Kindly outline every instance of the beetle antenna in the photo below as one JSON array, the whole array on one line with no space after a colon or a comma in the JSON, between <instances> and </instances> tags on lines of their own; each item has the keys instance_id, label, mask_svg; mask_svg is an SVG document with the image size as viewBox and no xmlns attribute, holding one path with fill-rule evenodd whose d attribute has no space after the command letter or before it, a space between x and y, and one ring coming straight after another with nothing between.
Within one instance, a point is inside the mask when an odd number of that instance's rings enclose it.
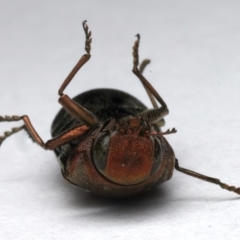
<instances>
[{"instance_id":1,"label":"beetle antenna","mask_svg":"<svg viewBox=\"0 0 240 240\"><path fill-rule=\"evenodd\" d=\"M141 63L139 67L139 70L141 74L143 73L147 65L150 64L151 60L150 62L150 59L144 59Z\"/></svg>"},{"instance_id":2,"label":"beetle antenna","mask_svg":"<svg viewBox=\"0 0 240 240\"><path fill-rule=\"evenodd\" d=\"M91 48L91 44L92 40L91 35L91 31L88 31L88 25L85 23L87 23L86 19L85 21L82 22L84 23L82 23L84 31L86 36L85 45L85 49L88 55L89 53L90 55Z\"/></svg>"},{"instance_id":3,"label":"beetle antenna","mask_svg":"<svg viewBox=\"0 0 240 240\"><path fill-rule=\"evenodd\" d=\"M208 182L219 185L220 187L229 191L235 192L236 193L240 195L240 187L231 186L227 185L229 184L223 183L218 179L206 176L190 170L183 168L180 167L177 159L175 159L175 169L181 172L191 176Z\"/></svg>"}]
</instances>

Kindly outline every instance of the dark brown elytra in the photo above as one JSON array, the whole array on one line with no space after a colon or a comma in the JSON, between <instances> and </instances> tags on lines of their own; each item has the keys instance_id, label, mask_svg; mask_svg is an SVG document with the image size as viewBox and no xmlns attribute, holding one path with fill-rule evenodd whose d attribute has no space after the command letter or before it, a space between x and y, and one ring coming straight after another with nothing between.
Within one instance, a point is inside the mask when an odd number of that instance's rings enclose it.
<instances>
[{"instance_id":1,"label":"dark brown elytra","mask_svg":"<svg viewBox=\"0 0 240 240\"><path fill-rule=\"evenodd\" d=\"M164 118L169 112L166 104L159 94L143 75L144 68L150 61L145 59L138 68L139 62L138 49L141 35L138 35L133 47L133 72L141 82L151 101L153 108L149 109L137 99L129 94L118 90L110 89L95 89L80 94L72 99L63 93L65 89L82 66L90 59L91 43L91 34L85 20L82 25L86 36L85 47L86 53L80 59L63 83L58 92L60 97L59 102L63 107L59 112L53 122L51 130L52 138L44 143L32 125L28 116L0 116L0 121L7 122L23 120L24 126L13 128L0 137L0 144L9 136L23 129L27 131L32 139L44 149L49 150L54 150L59 161L63 177L71 183L99 195L110 197L126 197L146 191L172 178L174 168L181 172L208 182L216 184L225 189L240 194L240 189L221 182L217 179L205 176L187 169L180 167L172 149L164 136L176 132L174 128L165 132L161 131L160 127L164 125Z\"/></svg>"}]
</instances>

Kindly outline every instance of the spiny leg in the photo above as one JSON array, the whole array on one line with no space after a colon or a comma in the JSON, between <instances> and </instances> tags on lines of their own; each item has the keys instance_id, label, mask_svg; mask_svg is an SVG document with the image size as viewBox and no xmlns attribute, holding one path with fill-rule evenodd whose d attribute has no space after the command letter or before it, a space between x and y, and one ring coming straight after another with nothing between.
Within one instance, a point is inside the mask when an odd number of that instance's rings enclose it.
<instances>
[{"instance_id":1,"label":"spiny leg","mask_svg":"<svg viewBox=\"0 0 240 240\"><path fill-rule=\"evenodd\" d=\"M240 187L231 186L227 185L229 184L223 183L218 179L206 176L190 170L180 167L177 159L175 159L175 169L183 173L199 179L215 184L219 185L220 187L229 191L235 192L236 193L240 195Z\"/></svg>"},{"instance_id":2,"label":"spiny leg","mask_svg":"<svg viewBox=\"0 0 240 240\"><path fill-rule=\"evenodd\" d=\"M144 69L146 63L140 64L143 66L140 66L141 72L138 68L139 61L138 48L139 48L140 36L141 35L137 34L137 39L134 44L133 49L133 72L139 79L142 83L147 92L152 103L155 109L151 109L141 114L141 116L150 122L158 122L159 120L163 122L164 123L163 117L167 115L169 111L166 104L157 92L153 87L145 78L142 74L142 72ZM161 105L160 109L155 100L156 99Z\"/></svg>"},{"instance_id":3,"label":"spiny leg","mask_svg":"<svg viewBox=\"0 0 240 240\"><path fill-rule=\"evenodd\" d=\"M83 122L88 126L92 128L97 126L98 124L98 119L89 111L80 105L75 102L66 95L63 92L75 75L85 63L89 60L91 56L90 54L92 38L91 37L91 31L88 30L88 26L85 21L82 23L86 38L85 43L85 49L87 54L83 55L76 65L72 70L64 81L59 90L58 93L60 97L59 102L72 117L81 122Z\"/></svg>"},{"instance_id":4,"label":"spiny leg","mask_svg":"<svg viewBox=\"0 0 240 240\"><path fill-rule=\"evenodd\" d=\"M36 131L32 125L30 120L28 116L24 115L22 116L0 116L0 122L13 122L23 120L24 124L23 126L15 128L12 128L12 131L6 132L5 131L4 136L0 137L0 145L1 145L3 141L14 133L16 133L23 129L25 129L33 141L40 145L42 148L52 150L65 144L71 141L73 141L83 135L90 130L90 128L84 125L75 127L70 129L66 132L65 132L54 138L49 140L45 143L43 141Z\"/></svg>"},{"instance_id":5,"label":"spiny leg","mask_svg":"<svg viewBox=\"0 0 240 240\"><path fill-rule=\"evenodd\" d=\"M39 145L45 149L54 149L76 139L84 134L92 127L97 126L98 122L97 118L90 112L70 99L68 96L63 94L64 90L73 78L78 71L91 57L90 53L91 47L91 32L88 31L88 27L85 20L82 24L86 36L85 45L85 49L87 54L83 55L76 65L65 80L60 88L58 93L60 97L59 101L68 112L76 119L82 122L86 123L86 125L82 125L68 130L68 131L63 133L56 137L44 143L32 125L28 116L25 115L21 116L0 116L0 122L3 121L9 122L12 121L18 121L23 120L25 124L22 127L14 128L10 131L5 132L4 136L0 137L0 144L9 136L23 129L27 130L27 131L34 142L38 143Z\"/></svg>"},{"instance_id":6,"label":"spiny leg","mask_svg":"<svg viewBox=\"0 0 240 240\"><path fill-rule=\"evenodd\" d=\"M71 81L75 75L84 64L89 60L91 56L90 54L92 38L91 37L91 31L88 31L88 25L85 23L88 21L83 21L82 25L85 33L86 38L85 41L85 49L87 54L83 55L72 70L64 81L59 89L58 93L60 96L63 95L63 92L68 85Z\"/></svg>"}]
</instances>

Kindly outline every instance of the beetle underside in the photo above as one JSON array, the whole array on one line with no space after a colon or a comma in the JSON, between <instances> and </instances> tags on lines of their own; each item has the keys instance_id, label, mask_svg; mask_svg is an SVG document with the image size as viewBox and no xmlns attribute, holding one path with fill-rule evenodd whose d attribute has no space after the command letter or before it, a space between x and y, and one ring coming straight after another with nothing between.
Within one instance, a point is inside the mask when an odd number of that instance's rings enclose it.
<instances>
[{"instance_id":1,"label":"beetle underside","mask_svg":"<svg viewBox=\"0 0 240 240\"><path fill-rule=\"evenodd\" d=\"M52 138L45 143L34 128L27 115L19 116L0 116L0 121L19 121L23 119L24 125L5 132L4 136L0 137L0 144L9 136L23 129L27 131L33 141L45 149L54 150L59 160L64 178L73 184L100 195L111 197L127 197L148 190L171 178L174 166L176 170L186 174L218 185L224 189L240 194L240 189L223 183L218 179L212 178L180 167L172 149L163 135L175 133L175 129L162 132L159 127L164 125L164 118L169 112L166 104L158 93L143 75L144 68L150 61L145 59L139 67L138 51L140 39L139 33L133 47L133 72L139 79L147 93L152 104L153 108L148 110L139 100L128 94L117 90L107 89L97 89L83 93L72 99L63 93L65 89L82 66L90 59L91 43L91 34L85 20L82 25L86 36L85 46L86 54L82 56L65 80L58 91L59 97L59 102L63 107L57 115L52 124Z\"/></svg>"}]
</instances>

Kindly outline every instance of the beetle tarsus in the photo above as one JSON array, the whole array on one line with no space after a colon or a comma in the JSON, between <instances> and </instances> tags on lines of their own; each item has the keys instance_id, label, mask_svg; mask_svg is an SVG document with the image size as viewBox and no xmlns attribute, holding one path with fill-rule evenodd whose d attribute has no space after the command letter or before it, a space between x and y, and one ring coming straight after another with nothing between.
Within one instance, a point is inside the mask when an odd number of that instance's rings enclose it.
<instances>
[{"instance_id":1,"label":"beetle tarsus","mask_svg":"<svg viewBox=\"0 0 240 240\"><path fill-rule=\"evenodd\" d=\"M21 117L15 115L11 116L6 115L3 117L4 116L0 116L0 122L5 122L18 121L22 119Z\"/></svg>"},{"instance_id":2,"label":"beetle tarsus","mask_svg":"<svg viewBox=\"0 0 240 240\"><path fill-rule=\"evenodd\" d=\"M91 31L88 31L88 25L85 23L87 23L86 19L84 22L83 20L82 26L83 24L83 28L86 36L85 45L85 49L88 55L90 55L91 47L92 38L91 37Z\"/></svg>"},{"instance_id":3,"label":"beetle tarsus","mask_svg":"<svg viewBox=\"0 0 240 240\"><path fill-rule=\"evenodd\" d=\"M15 133L16 133L24 128L24 125L20 127L15 127L10 130L12 131L5 131L3 136L0 136L0 146L4 140L8 137ZM7 122L18 121L22 119L21 117L15 115L11 116L5 115L7 116L0 116L0 122Z\"/></svg>"},{"instance_id":4,"label":"beetle tarsus","mask_svg":"<svg viewBox=\"0 0 240 240\"><path fill-rule=\"evenodd\" d=\"M14 127L10 130L12 131L5 131L3 136L0 136L0 147L2 143L5 139L13 134L18 132L22 130L22 128L23 130L25 126L24 125L20 127Z\"/></svg>"},{"instance_id":5,"label":"beetle tarsus","mask_svg":"<svg viewBox=\"0 0 240 240\"><path fill-rule=\"evenodd\" d=\"M223 189L237 193L239 196L240 194L240 187L238 187L238 188L234 186L230 186L227 184L223 183L219 181L219 184L222 189Z\"/></svg>"},{"instance_id":6,"label":"beetle tarsus","mask_svg":"<svg viewBox=\"0 0 240 240\"><path fill-rule=\"evenodd\" d=\"M133 67L134 69L138 67L139 63L139 58L138 51L140 40L140 35L138 34L136 35L137 39L134 44L133 49L133 54L132 52L133 58Z\"/></svg>"},{"instance_id":7,"label":"beetle tarsus","mask_svg":"<svg viewBox=\"0 0 240 240\"><path fill-rule=\"evenodd\" d=\"M215 184L219 185L222 188L226 190L234 192L240 195L240 187L231 186L227 185L229 184L223 183L218 179L206 176L190 170L180 167L177 159L175 159L175 169L190 176L197 178L201 180L209 182Z\"/></svg>"}]
</instances>

